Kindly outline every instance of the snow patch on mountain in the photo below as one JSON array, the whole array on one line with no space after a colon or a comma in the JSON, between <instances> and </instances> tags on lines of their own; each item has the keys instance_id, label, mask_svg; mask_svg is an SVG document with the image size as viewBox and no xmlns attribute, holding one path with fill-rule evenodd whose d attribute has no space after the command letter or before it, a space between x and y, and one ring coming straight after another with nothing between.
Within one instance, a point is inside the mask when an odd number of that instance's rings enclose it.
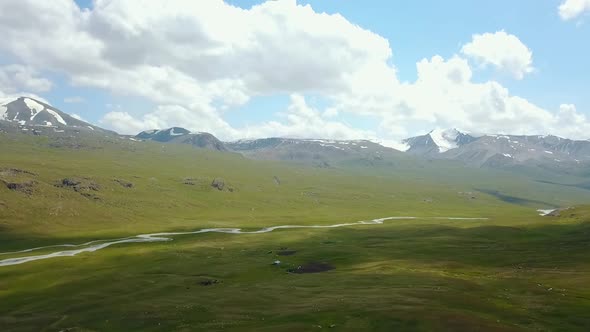
<instances>
[{"instance_id":1,"label":"snow patch on mountain","mask_svg":"<svg viewBox=\"0 0 590 332\"><path fill-rule=\"evenodd\" d=\"M37 102L29 98L25 98L23 101L31 111L32 116L31 119L38 113L44 110L45 108L46 107Z\"/></svg>"},{"instance_id":2,"label":"snow patch on mountain","mask_svg":"<svg viewBox=\"0 0 590 332\"><path fill-rule=\"evenodd\" d=\"M393 140L378 140L374 142L385 147L392 148L399 151L404 152L408 151L411 147L406 141L406 140L399 141ZM352 143L355 144L356 146L356 143Z\"/></svg>"},{"instance_id":3,"label":"snow patch on mountain","mask_svg":"<svg viewBox=\"0 0 590 332\"><path fill-rule=\"evenodd\" d=\"M169 134L172 136L179 136L184 135L187 133L181 132L175 132L175 128L170 128L169 130Z\"/></svg>"},{"instance_id":4,"label":"snow patch on mountain","mask_svg":"<svg viewBox=\"0 0 590 332\"><path fill-rule=\"evenodd\" d=\"M454 129L450 129L446 130L435 129L429 133L431 138L438 147L440 153L442 153L447 151L458 147L457 139L460 134L458 130Z\"/></svg>"},{"instance_id":5,"label":"snow patch on mountain","mask_svg":"<svg viewBox=\"0 0 590 332\"><path fill-rule=\"evenodd\" d=\"M45 111L46 111L52 115L58 122L64 125L67 125L66 121L56 112L50 109L45 109Z\"/></svg>"},{"instance_id":6,"label":"snow patch on mountain","mask_svg":"<svg viewBox=\"0 0 590 332\"><path fill-rule=\"evenodd\" d=\"M384 143L383 145L387 147L393 148L399 151L405 152L409 150L411 147L410 145L404 142L396 142L395 144L389 143Z\"/></svg>"}]
</instances>

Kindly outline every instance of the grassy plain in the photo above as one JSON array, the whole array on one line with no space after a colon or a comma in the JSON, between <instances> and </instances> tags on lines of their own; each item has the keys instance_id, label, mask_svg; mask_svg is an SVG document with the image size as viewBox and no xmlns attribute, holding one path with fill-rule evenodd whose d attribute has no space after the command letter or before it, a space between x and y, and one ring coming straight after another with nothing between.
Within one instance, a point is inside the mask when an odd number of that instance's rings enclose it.
<instances>
[{"instance_id":1,"label":"grassy plain","mask_svg":"<svg viewBox=\"0 0 590 332\"><path fill-rule=\"evenodd\" d=\"M153 232L191 230L207 227L239 227L250 229L282 224L325 225L390 216L417 216L490 217L479 221L426 219L389 221L384 224L332 229L293 229L253 235L209 234L178 236L172 242L114 246L97 252L0 267L0 325L3 331L318 331L322 329L393 331L587 331L590 327L590 223L590 209L579 207L563 212L561 217L537 217L535 208L579 204L590 200L590 191L548 184L506 172L467 169L450 164L397 160L371 167L353 163L332 170L245 159L238 155L198 150L185 146L140 143L112 139L80 138L74 145L48 138L0 135L0 181L22 183L34 180L31 194L0 187L0 252L18 250L43 245L73 243ZM287 271L311 263L327 263L335 269L319 273L299 274ZM98 190L75 190L58 186L67 177L98 185ZM217 177L223 178L230 190L218 191L209 184ZM35 174L6 172L10 167ZM290 256L279 256L280 250L296 251ZM129 189L114 180L133 183ZM270 265L275 259L283 262L278 266ZM485 194L482 190L503 195Z\"/></svg>"}]
</instances>

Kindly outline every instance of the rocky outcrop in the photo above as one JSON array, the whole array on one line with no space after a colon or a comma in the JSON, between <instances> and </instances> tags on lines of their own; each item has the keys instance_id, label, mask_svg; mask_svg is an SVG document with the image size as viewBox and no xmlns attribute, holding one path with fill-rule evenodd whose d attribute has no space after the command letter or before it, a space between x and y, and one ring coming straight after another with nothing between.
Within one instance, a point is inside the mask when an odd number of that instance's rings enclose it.
<instances>
[{"instance_id":1,"label":"rocky outcrop","mask_svg":"<svg viewBox=\"0 0 590 332\"><path fill-rule=\"evenodd\" d=\"M117 183L121 186L125 188L132 188L134 186L133 183L130 182L125 180L117 179L112 180Z\"/></svg>"},{"instance_id":2,"label":"rocky outcrop","mask_svg":"<svg viewBox=\"0 0 590 332\"><path fill-rule=\"evenodd\" d=\"M32 195L34 191L34 187L37 182L33 180L28 181L24 182L9 182L2 180L2 181L9 190L24 193L28 195Z\"/></svg>"},{"instance_id":3,"label":"rocky outcrop","mask_svg":"<svg viewBox=\"0 0 590 332\"><path fill-rule=\"evenodd\" d=\"M100 185L97 183L87 178L65 178L59 181L55 186L61 188L72 190L77 193L87 198L95 200L100 200L100 197L96 195L96 192L100 191Z\"/></svg>"},{"instance_id":4,"label":"rocky outcrop","mask_svg":"<svg viewBox=\"0 0 590 332\"><path fill-rule=\"evenodd\" d=\"M214 188L220 191L223 191L225 188L225 180L221 178L216 178L212 181L211 186Z\"/></svg>"}]
</instances>

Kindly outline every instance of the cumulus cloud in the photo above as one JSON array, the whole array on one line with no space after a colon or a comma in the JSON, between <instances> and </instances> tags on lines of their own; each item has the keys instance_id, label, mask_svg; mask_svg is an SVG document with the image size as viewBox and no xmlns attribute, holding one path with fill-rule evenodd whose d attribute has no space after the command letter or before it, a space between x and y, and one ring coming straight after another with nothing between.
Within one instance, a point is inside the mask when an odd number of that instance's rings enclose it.
<instances>
[{"instance_id":1,"label":"cumulus cloud","mask_svg":"<svg viewBox=\"0 0 590 332\"><path fill-rule=\"evenodd\" d=\"M580 138L587 139L588 132L590 132L590 124L587 118L584 114L580 113L576 110L576 106L572 104L561 104L558 111L554 118L554 130L557 130L558 127L563 128L561 132L567 137Z\"/></svg>"},{"instance_id":2,"label":"cumulus cloud","mask_svg":"<svg viewBox=\"0 0 590 332\"><path fill-rule=\"evenodd\" d=\"M12 101L22 96L31 97L46 103L47 104L51 104L46 100L38 95L34 92L45 92L50 90L53 86L52 82L45 78L41 77L38 71L32 67L17 64L0 66L0 104L4 104Z\"/></svg>"},{"instance_id":3,"label":"cumulus cloud","mask_svg":"<svg viewBox=\"0 0 590 332\"><path fill-rule=\"evenodd\" d=\"M578 17L584 13L590 11L590 0L564 0L558 8L561 19L566 20L570 20L574 19Z\"/></svg>"},{"instance_id":4,"label":"cumulus cloud","mask_svg":"<svg viewBox=\"0 0 590 332\"><path fill-rule=\"evenodd\" d=\"M227 140L233 140L242 138L275 137L321 138L350 139L366 138L376 139L375 133L359 130L338 121L326 120L321 111L308 106L304 96L294 93L290 98L290 103L286 110L279 115L283 121L269 121L238 129L232 127L210 110L204 109L199 109L197 105L188 108L178 105L159 106L148 114L138 117L133 116L127 112L121 111L115 111L107 113L101 122L122 133L135 134L146 129L159 129L177 126L182 126L193 131L202 131L213 132L221 138Z\"/></svg>"},{"instance_id":5,"label":"cumulus cloud","mask_svg":"<svg viewBox=\"0 0 590 332\"><path fill-rule=\"evenodd\" d=\"M240 133L250 138L261 137L281 137L304 138L352 139L358 139L360 138L373 139L377 138L373 132L357 129L340 121L328 120L324 117L321 111L308 105L304 96L297 94L290 95L290 104L285 112L281 114L284 119L282 122L274 121L270 121L259 125L246 127Z\"/></svg>"},{"instance_id":6,"label":"cumulus cloud","mask_svg":"<svg viewBox=\"0 0 590 332\"><path fill-rule=\"evenodd\" d=\"M15 64L10 65L0 66L0 89L6 93L14 93L21 90L26 90L34 92L44 92L49 91L52 87L52 82L45 78L39 76L38 71L29 66Z\"/></svg>"},{"instance_id":7,"label":"cumulus cloud","mask_svg":"<svg viewBox=\"0 0 590 332\"><path fill-rule=\"evenodd\" d=\"M478 83L471 81L472 73L467 61L457 56L447 60L439 56L435 56L430 59L424 59L417 64L418 77L416 82L404 85L398 92L399 104L389 117L393 118L394 128L399 122L406 123L421 122L430 124L430 127L455 127L476 133L541 134L553 133L575 138L586 138L590 125L584 115L577 112L574 105L563 105L555 112L548 111L520 97L511 95L508 89L494 81ZM399 114L406 114L402 118Z\"/></svg>"},{"instance_id":8,"label":"cumulus cloud","mask_svg":"<svg viewBox=\"0 0 590 332\"><path fill-rule=\"evenodd\" d=\"M13 93L7 93L1 90L0 91L0 105L5 105L3 104L9 103L15 100L20 97L29 97L43 102L46 104L51 105L51 103L45 99L33 93L27 92L25 91Z\"/></svg>"},{"instance_id":9,"label":"cumulus cloud","mask_svg":"<svg viewBox=\"0 0 590 332\"><path fill-rule=\"evenodd\" d=\"M534 69L532 65L532 51L517 37L504 31L500 31L493 33L476 34L472 36L472 41L464 45L461 50L462 54L473 59L478 63L485 66L490 65L501 71L508 73L517 79L522 79L526 74L531 73Z\"/></svg>"},{"instance_id":10,"label":"cumulus cloud","mask_svg":"<svg viewBox=\"0 0 590 332\"><path fill-rule=\"evenodd\" d=\"M108 126L118 132L124 134L136 134L140 132L149 128L154 128L144 121L137 119L127 112L108 112L102 119L100 123Z\"/></svg>"},{"instance_id":11,"label":"cumulus cloud","mask_svg":"<svg viewBox=\"0 0 590 332\"><path fill-rule=\"evenodd\" d=\"M160 106L146 114L138 116L134 116L127 112L123 111L113 111L109 112L101 119L101 123L121 133L128 134L135 134L147 129L158 129L167 128L175 126L181 126L194 131L205 131L213 133L225 139L237 138L237 132L219 116L213 110L201 108L197 104L185 107L180 105L166 105Z\"/></svg>"},{"instance_id":12,"label":"cumulus cloud","mask_svg":"<svg viewBox=\"0 0 590 332\"><path fill-rule=\"evenodd\" d=\"M435 56L419 61L416 68L419 78L414 82L401 82L392 63L393 51L385 38L350 22L341 15L316 12L310 5L300 5L294 0L268 1L247 9L232 6L221 0L199 1L186 0L152 1L126 0L94 0L92 9L81 9L71 0L38 1L32 0L0 0L0 52L16 58L36 70L57 72L69 78L71 84L108 90L119 95L139 96L154 105L154 109L141 113L132 113L112 107L102 120L102 124L124 133L134 134L145 129L183 126L192 130L209 131L225 139L261 136L281 136L377 139L392 142L425 127L458 127L480 132L543 133L551 132L563 135L583 135L577 128L587 128L587 119L569 105L549 111L511 93L496 81L473 82L470 62L482 66L490 66L520 79L533 70L532 51L515 36L502 31L477 35L456 55L446 58ZM241 107L253 97L289 94L292 102L278 119L240 128L231 127L223 118L224 110ZM343 120L347 113L379 120L379 125L373 130L361 130ZM312 108L306 101L307 95L320 96L328 105L323 109ZM38 17L34 20L22 20L21 17Z\"/></svg>"},{"instance_id":13,"label":"cumulus cloud","mask_svg":"<svg viewBox=\"0 0 590 332\"><path fill-rule=\"evenodd\" d=\"M357 76L359 69L380 64L390 58L391 50L386 39L350 23L343 16L317 13L310 6L297 5L295 0L269 1L246 10L234 7L220 0L203 1L175 0L165 2L125 0L118 1L96 0L92 10L81 10L70 0L59 0L41 3L31 0L8 0L0 3L0 26L3 36L3 42L1 47L30 63L70 74L73 83L110 89L118 93L139 95L163 103L175 103L179 100L207 103L213 100L231 105L244 104L251 95L266 95L276 93L335 92L350 88L350 80ZM44 13L42 20L14 22L14 17L31 17L40 10Z\"/></svg>"},{"instance_id":14,"label":"cumulus cloud","mask_svg":"<svg viewBox=\"0 0 590 332\"><path fill-rule=\"evenodd\" d=\"M191 111L195 122L206 113L208 119L219 115L220 110L244 104L253 96L263 96L278 93L297 94L314 93L328 96L349 95L355 91L379 90L383 80L395 81L395 70L387 64L392 54L388 41L380 36L351 23L340 15L317 13L308 5L298 5L295 0L269 1L245 10L218 0L206 1L173 0L165 3L127 0L115 1L95 0L92 10L82 10L69 0L59 0L41 3L31 0L19 1L13 0L0 3L0 31L5 39L0 48L38 67L57 71L69 76L73 84L108 89L118 94L138 95L161 105L176 105L189 112L178 110L185 119ZM14 17L30 17L40 10L44 12L44 19L26 23L12 22ZM157 113L140 115L140 124L153 124ZM139 127L138 122L130 122L127 116L118 113L121 123L131 124L125 131ZM113 113L105 118L105 123L112 123Z\"/></svg>"}]
</instances>

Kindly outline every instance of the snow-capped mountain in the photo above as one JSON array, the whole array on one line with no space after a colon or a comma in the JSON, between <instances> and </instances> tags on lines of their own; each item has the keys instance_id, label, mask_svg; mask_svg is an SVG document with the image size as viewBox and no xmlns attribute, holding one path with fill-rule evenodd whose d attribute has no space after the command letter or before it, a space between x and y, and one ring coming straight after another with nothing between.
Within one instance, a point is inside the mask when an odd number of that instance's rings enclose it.
<instances>
[{"instance_id":1,"label":"snow-capped mountain","mask_svg":"<svg viewBox=\"0 0 590 332\"><path fill-rule=\"evenodd\" d=\"M179 127L173 127L168 129L158 130L157 129L144 131L135 136L135 139L142 140L147 140L165 143L172 143L189 144L201 148L220 151L226 151L227 149L221 141L211 134L202 132L192 133L187 129Z\"/></svg>"},{"instance_id":2,"label":"snow-capped mountain","mask_svg":"<svg viewBox=\"0 0 590 332\"><path fill-rule=\"evenodd\" d=\"M451 159L460 160L470 164L482 166L495 166L536 163L553 164L573 163L577 164L590 161L590 142L585 140L576 141L555 136L489 135L485 135L468 144L456 149L444 153L442 157Z\"/></svg>"},{"instance_id":3,"label":"snow-capped mountain","mask_svg":"<svg viewBox=\"0 0 590 332\"><path fill-rule=\"evenodd\" d=\"M420 155L429 155L443 153L448 151L470 143L476 140L476 137L462 132L456 129L449 129L445 130L435 129L425 135L408 138L402 142L408 146L407 152Z\"/></svg>"},{"instance_id":4,"label":"snow-capped mountain","mask_svg":"<svg viewBox=\"0 0 590 332\"><path fill-rule=\"evenodd\" d=\"M590 163L590 140L572 140L550 135L542 136L506 135L476 135L453 129L435 129L424 135L413 137L403 140L401 145L410 158L447 159L478 167L508 168L526 166L565 171L587 167ZM369 164L379 161L401 160L402 152L368 140L340 140L318 139L270 138L247 140L224 143L209 133L193 132L181 127L173 127L168 129L143 131L131 140L154 141L164 143L188 144L200 148L221 151L234 151L256 159L267 159L303 162L324 167L333 163L354 161ZM117 134L80 120L44 102L28 97L21 97L0 101L0 131L20 132L39 135L58 135L67 136L104 134L116 136ZM128 140L130 136L117 136Z\"/></svg>"},{"instance_id":5,"label":"snow-capped mountain","mask_svg":"<svg viewBox=\"0 0 590 332\"><path fill-rule=\"evenodd\" d=\"M434 158L458 160L474 166L499 167L519 165L558 165L567 163L578 164L585 162L590 162L590 141L584 140L572 140L549 135L545 136L505 135L474 135L461 132L455 129L434 130L425 135L410 138L402 141L409 146L408 152L416 155Z\"/></svg>"},{"instance_id":6,"label":"snow-capped mountain","mask_svg":"<svg viewBox=\"0 0 590 332\"><path fill-rule=\"evenodd\" d=\"M87 130L104 130L100 128L75 118L66 113L59 110L50 105L35 99L28 97L18 97L20 98L5 100L0 103L0 120L14 123L21 126L50 127L62 129L65 128L81 128Z\"/></svg>"},{"instance_id":7,"label":"snow-capped mountain","mask_svg":"<svg viewBox=\"0 0 590 332\"><path fill-rule=\"evenodd\" d=\"M177 127L170 128L161 130L156 130L158 129L144 131L135 136L136 139L151 140L161 142L167 142L179 137L182 136L192 134L189 130L183 128Z\"/></svg>"}]
</instances>

